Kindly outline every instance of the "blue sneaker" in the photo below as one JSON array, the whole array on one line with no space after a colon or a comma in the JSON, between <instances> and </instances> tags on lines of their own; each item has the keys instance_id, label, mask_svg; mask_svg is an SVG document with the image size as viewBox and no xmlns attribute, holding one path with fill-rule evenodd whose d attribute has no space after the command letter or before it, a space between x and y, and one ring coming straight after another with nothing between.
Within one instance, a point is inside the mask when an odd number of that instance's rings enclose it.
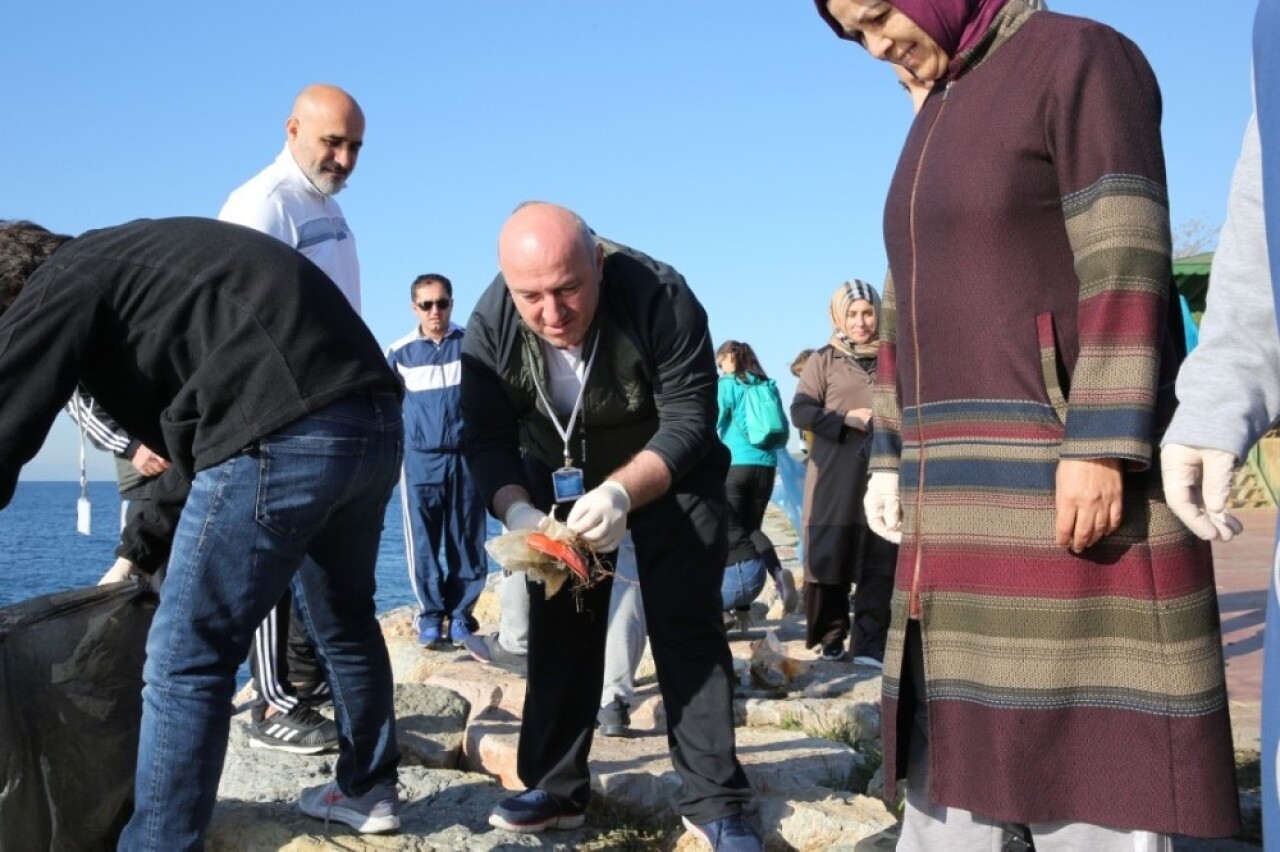
<instances>
[{"instance_id":1,"label":"blue sneaker","mask_svg":"<svg viewBox=\"0 0 1280 852\"><path fill-rule=\"evenodd\" d=\"M489 824L497 828L524 833L536 833L548 829L571 829L581 827L584 822L583 812L553 794L537 789L527 789L522 793L504 800L495 808L489 818Z\"/></svg>"},{"instance_id":2,"label":"blue sneaker","mask_svg":"<svg viewBox=\"0 0 1280 852\"><path fill-rule=\"evenodd\" d=\"M763 852L764 847L760 838L740 814L733 814L705 824L697 825L693 823L686 817L682 817L682 822L687 829L702 839L716 852Z\"/></svg>"},{"instance_id":3,"label":"blue sneaker","mask_svg":"<svg viewBox=\"0 0 1280 852\"><path fill-rule=\"evenodd\" d=\"M438 647L442 640L442 632L439 622L421 621L419 629L419 641L421 645L428 649L434 649Z\"/></svg>"},{"instance_id":4,"label":"blue sneaker","mask_svg":"<svg viewBox=\"0 0 1280 852\"><path fill-rule=\"evenodd\" d=\"M450 625L450 639L455 648L466 648L468 644L467 640L471 638L473 634L465 620L452 619Z\"/></svg>"}]
</instances>

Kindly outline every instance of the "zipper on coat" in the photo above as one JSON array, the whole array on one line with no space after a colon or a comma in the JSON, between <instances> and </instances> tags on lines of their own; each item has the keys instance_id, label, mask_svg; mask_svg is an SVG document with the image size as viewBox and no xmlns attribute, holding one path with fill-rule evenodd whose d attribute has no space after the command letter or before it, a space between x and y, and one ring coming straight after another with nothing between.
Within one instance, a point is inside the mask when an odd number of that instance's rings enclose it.
<instances>
[{"instance_id":1,"label":"zipper on coat","mask_svg":"<svg viewBox=\"0 0 1280 852\"><path fill-rule=\"evenodd\" d=\"M914 534L915 551L908 610L910 619L921 619L919 590L922 561L922 544L923 490L925 482L925 463L923 423L920 414L921 391L922 387L917 315L916 311L917 277L916 200L923 164L932 135L945 108L952 82L947 82L941 97L942 102L929 127L918 158L909 201L909 236L911 261L910 296L912 327L911 331L914 360L915 398L917 430L918 464Z\"/></svg>"}]
</instances>

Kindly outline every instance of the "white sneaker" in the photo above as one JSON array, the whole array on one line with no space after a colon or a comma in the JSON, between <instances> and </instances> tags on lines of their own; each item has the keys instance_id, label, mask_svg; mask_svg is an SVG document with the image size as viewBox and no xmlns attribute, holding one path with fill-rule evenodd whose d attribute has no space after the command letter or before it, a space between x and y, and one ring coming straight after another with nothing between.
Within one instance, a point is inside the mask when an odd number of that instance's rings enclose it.
<instances>
[{"instance_id":1,"label":"white sneaker","mask_svg":"<svg viewBox=\"0 0 1280 852\"><path fill-rule=\"evenodd\" d=\"M349 797L341 791L335 781L323 785L304 789L297 800L298 808L307 815L319 819L342 822L361 833L379 833L395 831L400 827L398 794L394 785L385 783L379 784L359 797Z\"/></svg>"},{"instance_id":2,"label":"white sneaker","mask_svg":"<svg viewBox=\"0 0 1280 852\"><path fill-rule=\"evenodd\" d=\"M853 663L866 666L881 670L883 670L884 666L883 661L870 656L861 655L853 657Z\"/></svg>"}]
</instances>

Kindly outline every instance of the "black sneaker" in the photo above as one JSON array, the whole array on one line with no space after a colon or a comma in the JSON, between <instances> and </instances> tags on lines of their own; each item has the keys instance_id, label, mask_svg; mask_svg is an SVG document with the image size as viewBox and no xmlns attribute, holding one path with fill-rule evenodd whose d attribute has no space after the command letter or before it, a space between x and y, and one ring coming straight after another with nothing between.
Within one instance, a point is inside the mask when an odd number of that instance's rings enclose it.
<instances>
[{"instance_id":1,"label":"black sneaker","mask_svg":"<svg viewBox=\"0 0 1280 852\"><path fill-rule=\"evenodd\" d=\"M727 610L723 614L723 623L726 635L738 631L744 637L749 633L753 626L752 611L748 608Z\"/></svg>"},{"instance_id":2,"label":"black sneaker","mask_svg":"<svg viewBox=\"0 0 1280 852\"><path fill-rule=\"evenodd\" d=\"M845 659L845 650L843 641L838 642L833 642L822 646L821 653L821 659L828 661L841 661Z\"/></svg>"},{"instance_id":3,"label":"black sneaker","mask_svg":"<svg viewBox=\"0 0 1280 852\"><path fill-rule=\"evenodd\" d=\"M300 704L291 711L256 720L249 727L250 747L269 748L297 754L311 755L333 750L338 747L339 739L336 724L306 704Z\"/></svg>"},{"instance_id":4,"label":"black sneaker","mask_svg":"<svg viewBox=\"0 0 1280 852\"><path fill-rule=\"evenodd\" d=\"M615 697L611 702L600 709L598 716L599 729L602 736L615 737L626 737L629 732L630 720L628 703L619 697Z\"/></svg>"},{"instance_id":5,"label":"black sneaker","mask_svg":"<svg viewBox=\"0 0 1280 852\"><path fill-rule=\"evenodd\" d=\"M706 843L709 848L715 852L763 852L764 848L761 838L741 815L733 814L705 824L695 824L686 817L682 817L682 824L692 833Z\"/></svg>"},{"instance_id":6,"label":"black sneaker","mask_svg":"<svg viewBox=\"0 0 1280 852\"><path fill-rule=\"evenodd\" d=\"M570 804L548 792L534 788L504 800L494 809L489 818L489 824L497 828L524 833L537 833L547 829L571 829L581 827L584 821L583 812Z\"/></svg>"}]
</instances>

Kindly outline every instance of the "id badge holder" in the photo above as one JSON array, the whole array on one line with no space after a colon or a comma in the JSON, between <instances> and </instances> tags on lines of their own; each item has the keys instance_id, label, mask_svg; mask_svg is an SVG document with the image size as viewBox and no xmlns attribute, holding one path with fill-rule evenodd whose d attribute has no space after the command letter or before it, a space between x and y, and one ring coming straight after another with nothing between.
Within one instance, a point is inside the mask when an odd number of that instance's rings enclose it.
<instances>
[{"instance_id":1,"label":"id badge holder","mask_svg":"<svg viewBox=\"0 0 1280 852\"><path fill-rule=\"evenodd\" d=\"M560 503L570 502L579 498L585 493L584 478L582 470L575 467L567 466L552 473L552 483L555 502Z\"/></svg>"}]
</instances>

